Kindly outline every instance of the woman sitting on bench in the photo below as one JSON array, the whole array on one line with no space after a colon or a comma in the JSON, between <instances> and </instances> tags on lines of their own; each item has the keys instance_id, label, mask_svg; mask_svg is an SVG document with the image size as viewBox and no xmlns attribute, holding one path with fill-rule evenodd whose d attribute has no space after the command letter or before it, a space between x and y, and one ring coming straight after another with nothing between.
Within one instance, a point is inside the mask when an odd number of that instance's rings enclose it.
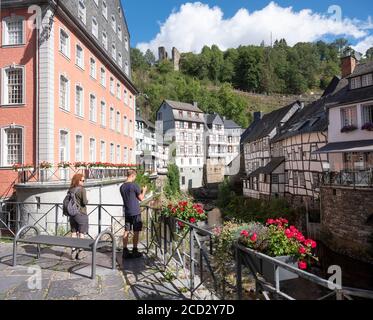
<instances>
[{"instance_id":1,"label":"woman sitting on bench","mask_svg":"<svg viewBox=\"0 0 373 320\"><path fill-rule=\"evenodd\" d=\"M86 191L83 185L85 181L83 174L77 174L72 177L71 185L69 191L75 195L76 202L80 210L80 214L70 217L70 222L72 237L84 239L88 231L89 222L88 224L87 206L88 203ZM71 260L83 260L86 256L83 249L72 248L71 255Z\"/></svg>"}]
</instances>

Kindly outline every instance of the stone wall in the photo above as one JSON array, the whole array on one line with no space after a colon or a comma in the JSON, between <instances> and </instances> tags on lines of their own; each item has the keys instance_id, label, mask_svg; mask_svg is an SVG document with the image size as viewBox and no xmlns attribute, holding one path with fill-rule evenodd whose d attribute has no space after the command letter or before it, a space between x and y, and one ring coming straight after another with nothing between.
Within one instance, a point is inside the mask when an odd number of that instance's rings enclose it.
<instances>
[{"instance_id":1,"label":"stone wall","mask_svg":"<svg viewBox=\"0 0 373 320\"><path fill-rule=\"evenodd\" d=\"M341 187L322 187L321 192L321 233L322 241L326 244L333 250L357 259L373 263L373 225L368 222L372 219L373 211L372 205L373 203L373 189L359 189L355 190L351 188Z\"/></svg>"}]
</instances>

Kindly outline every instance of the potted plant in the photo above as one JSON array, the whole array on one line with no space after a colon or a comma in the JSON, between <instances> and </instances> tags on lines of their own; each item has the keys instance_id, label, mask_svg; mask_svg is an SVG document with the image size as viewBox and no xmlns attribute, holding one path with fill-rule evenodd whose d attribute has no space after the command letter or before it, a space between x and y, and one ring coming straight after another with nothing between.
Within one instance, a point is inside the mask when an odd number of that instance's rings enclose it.
<instances>
[{"instance_id":1,"label":"potted plant","mask_svg":"<svg viewBox=\"0 0 373 320\"><path fill-rule=\"evenodd\" d=\"M288 220L281 218L279 219L268 219L266 224L256 228L260 231L245 228L241 231L239 241L247 247L262 253L300 269L305 270L315 261L319 259L312 253L316 246L316 242L310 239L306 239L302 233L295 226L289 226ZM266 260L262 260L259 270L267 280L273 283L275 280L275 266ZM296 274L280 268L279 280L281 281L293 279L298 277Z\"/></svg>"},{"instance_id":2,"label":"potted plant","mask_svg":"<svg viewBox=\"0 0 373 320\"><path fill-rule=\"evenodd\" d=\"M63 161L59 163L57 165L60 170L60 176L61 180L68 180L69 178L69 168L71 167L71 163L67 161Z\"/></svg>"},{"instance_id":3,"label":"potted plant","mask_svg":"<svg viewBox=\"0 0 373 320\"><path fill-rule=\"evenodd\" d=\"M176 204L170 204L162 210L162 215L167 218L171 218L171 222L173 222L175 218L179 220L176 225L178 229L184 229L185 225L182 221L188 222L193 224L197 224L198 222L205 221L207 217L206 213L201 204L194 204L188 201L181 201Z\"/></svg>"},{"instance_id":4,"label":"potted plant","mask_svg":"<svg viewBox=\"0 0 373 320\"><path fill-rule=\"evenodd\" d=\"M357 127L353 125L346 125L348 126L344 126L341 130L341 133L346 133L351 132L357 130Z\"/></svg>"},{"instance_id":5,"label":"potted plant","mask_svg":"<svg viewBox=\"0 0 373 320\"><path fill-rule=\"evenodd\" d=\"M46 161L42 161L39 166L40 170L40 181L43 182L48 181L49 177L49 171L52 167L52 164Z\"/></svg>"},{"instance_id":6,"label":"potted plant","mask_svg":"<svg viewBox=\"0 0 373 320\"><path fill-rule=\"evenodd\" d=\"M362 130L371 131L373 131L373 122L369 122L365 124L364 124L362 128Z\"/></svg>"}]
</instances>

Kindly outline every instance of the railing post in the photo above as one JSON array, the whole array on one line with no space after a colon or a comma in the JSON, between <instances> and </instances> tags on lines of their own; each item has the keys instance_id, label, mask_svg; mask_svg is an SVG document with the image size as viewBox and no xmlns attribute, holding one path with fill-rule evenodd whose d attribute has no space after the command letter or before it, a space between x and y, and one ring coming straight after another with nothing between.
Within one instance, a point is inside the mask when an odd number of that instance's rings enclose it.
<instances>
[{"instance_id":1,"label":"railing post","mask_svg":"<svg viewBox=\"0 0 373 320\"><path fill-rule=\"evenodd\" d=\"M101 206L103 205L99 204L98 207L98 231L99 235L102 231L101 228L102 230L102 208Z\"/></svg>"},{"instance_id":2,"label":"railing post","mask_svg":"<svg viewBox=\"0 0 373 320\"><path fill-rule=\"evenodd\" d=\"M58 225L59 227L58 219L59 205L57 204L55 204L55 236L58 236ZM46 218L47 220L47 217Z\"/></svg>"},{"instance_id":3,"label":"railing post","mask_svg":"<svg viewBox=\"0 0 373 320\"><path fill-rule=\"evenodd\" d=\"M146 241L147 255L149 252L149 207L146 207Z\"/></svg>"},{"instance_id":4,"label":"railing post","mask_svg":"<svg viewBox=\"0 0 373 320\"><path fill-rule=\"evenodd\" d=\"M17 233L20 228L21 221L20 220L21 215L20 212L20 203L17 203L16 206L16 220L15 224L16 232Z\"/></svg>"},{"instance_id":5,"label":"railing post","mask_svg":"<svg viewBox=\"0 0 373 320\"><path fill-rule=\"evenodd\" d=\"M239 251L239 250L236 245L235 247L236 263L236 269L237 285L236 283L237 289L237 296L238 300L242 300L242 266L241 257ZM225 281L225 279L222 280Z\"/></svg>"},{"instance_id":6,"label":"railing post","mask_svg":"<svg viewBox=\"0 0 373 320\"><path fill-rule=\"evenodd\" d=\"M164 226L164 230L163 234L164 232L163 247L164 245L163 252L163 260L165 268L168 266L166 266L167 256L167 233L168 223L165 223Z\"/></svg>"},{"instance_id":7,"label":"railing post","mask_svg":"<svg viewBox=\"0 0 373 320\"><path fill-rule=\"evenodd\" d=\"M194 258L195 254L194 245L194 231L193 227L189 227L190 231L189 230L190 234L190 286L191 298L193 298L194 283L195 271L195 265Z\"/></svg>"}]
</instances>

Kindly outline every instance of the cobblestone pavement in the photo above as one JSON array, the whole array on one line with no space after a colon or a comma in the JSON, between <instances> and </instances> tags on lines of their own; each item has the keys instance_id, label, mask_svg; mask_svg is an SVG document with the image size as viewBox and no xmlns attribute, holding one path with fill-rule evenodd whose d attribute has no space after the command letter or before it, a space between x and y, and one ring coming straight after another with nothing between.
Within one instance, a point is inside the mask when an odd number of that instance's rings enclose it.
<instances>
[{"instance_id":1,"label":"cobblestone pavement","mask_svg":"<svg viewBox=\"0 0 373 320\"><path fill-rule=\"evenodd\" d=\"M0 243L0 300L138 300L187 299L182 281L168 281L155 261L146 255L142 258L123 261L120 253L117 254L117 270L111 270L111 252L98 252L97 257L97 277L93 281L89 277L91 270L91 254L87 252L87 256L82 262L72 261L69 256L70 249L51 247L43 247L41 259L36 260L35 255L36 251L33 245L19 245L17 267L12 267L12 243Z\"/></svg>"}]
</instances>

